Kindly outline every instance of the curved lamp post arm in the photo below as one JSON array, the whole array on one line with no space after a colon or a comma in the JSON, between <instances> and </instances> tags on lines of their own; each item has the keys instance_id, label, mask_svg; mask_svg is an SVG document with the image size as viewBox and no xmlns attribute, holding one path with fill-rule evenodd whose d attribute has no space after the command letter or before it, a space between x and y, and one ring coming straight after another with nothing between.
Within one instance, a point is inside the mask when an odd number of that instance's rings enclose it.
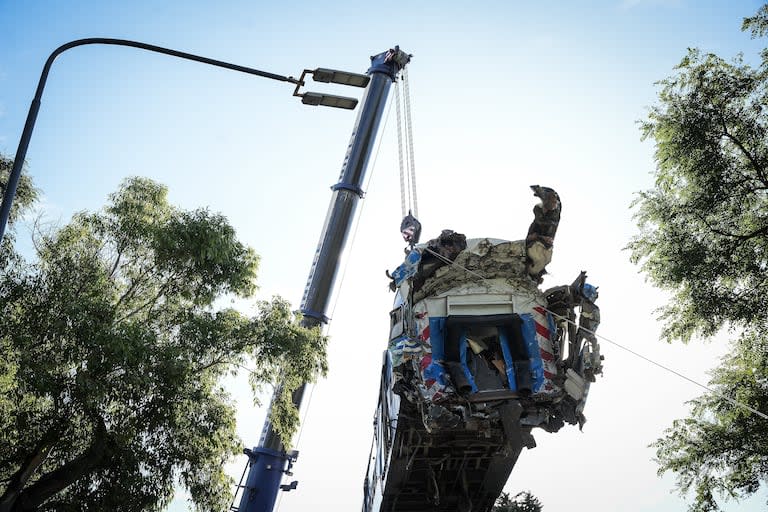
<instances>
[{"instance_id":1,"label":"curved lamp post arm","mask_svg":"<svg viewBox=\"0 0 768 512\"><path fill-rule=\"evenodd\" d=\"M290 83L299 86L304 83L292 77L288 77L192 54L130 40L106 38L89 38L72 41L61 46L54 50L48 58L43 68L34 98L30 107L9 178L4 193L0 210L0 243L2 241L26 154L40 106L43 92L51 66L58 55L69 49L84 45L99 44L131 47L163 54L241 72L266 78Z\"/></svg>"}]
</instances>

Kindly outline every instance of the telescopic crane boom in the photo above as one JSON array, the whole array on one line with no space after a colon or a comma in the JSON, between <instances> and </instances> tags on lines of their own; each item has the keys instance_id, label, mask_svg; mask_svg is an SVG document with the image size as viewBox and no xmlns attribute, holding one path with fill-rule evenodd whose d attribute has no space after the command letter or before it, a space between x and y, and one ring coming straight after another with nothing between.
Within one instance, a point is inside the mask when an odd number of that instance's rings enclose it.
<instances>
[{"instance_id":1,"label":"telescopic crane boom","mask_svg":"<svg viewBox=\"0 0 768 512\"><path fill-rule=\"evenodd\" d=\"M315 327L328 321L326 314L343 251L354 220L357 205L363 194L362 188L368 164L391 85L400 71L409 61L411 56L397 47L371 57L371 65L367 72L370 77L354 127L344 160L338 182L332 187L333 192L325 222L310 271L302 302L303 327ZM296 487L296 481L280 486L283 475L289 474L299 452L285 448L267 416L258 447L244 450L249 458L248 474L239 505L231 509L243 512L269 512L273 509L279 490L290 490ZM300 408L305 389L304 384L293 393L293 403ZM305 103L311 103L312 98L304 96Z\"/></svg>"}]
</instances>

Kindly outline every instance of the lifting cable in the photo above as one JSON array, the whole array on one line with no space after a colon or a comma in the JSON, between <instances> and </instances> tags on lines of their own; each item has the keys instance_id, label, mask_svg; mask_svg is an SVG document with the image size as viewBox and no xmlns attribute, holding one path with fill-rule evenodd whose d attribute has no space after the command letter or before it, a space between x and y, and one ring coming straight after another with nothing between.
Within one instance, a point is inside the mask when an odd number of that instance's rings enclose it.
<instances>
[{"instance_id":1,"label":"lifting cable","mask_svg":"<svg viewBox=\"0 0 768 512\"><path fill-rule=\"evenodd\" d=\"M400 80L395 83L395 96L397 123L398 155L399 159L401 207L402 220L400 229L403 237L412 247L418 242L421 226L418 220L418 205L416 189L416 178L411 107L408 74L408 67L400 73Z\"/></svg>"},{"instance_id":2,"label":"lifting cable","mask_svg":"<svg viewBox=\"0 0 768 512\"><path fill-rule=\"evenodd\" d=\"M407 137L409 162L410 164L411 189L412 207L413 216L418 218L418 206L416 184L416 171L414 153L414 141L412 129L411 104L409 88L408 69L406 66L403 72L403 87L405 103L405 117Z\"/></svg>"},{"instance_id":3,"label":"lifting cable","mask_svg":"<svg viewBox=\"0 0 768 512\"><path fill-rule=\"evenodd\" d=\"M744 403L734 399L673 369L655 361L623 345L604 336L577 324L577 323L570 319L557 314L545 307L538 305L545 311L549 313L559 320L563 320L572 325L596 337L631 354L668 372L697 386L730 403L735 406L750 412L763 419L768 420L768 415ZM443 256L427 247L426 251L450 265L453 265L460 269L485 281L489 280L480 274L469 269Z\"/></svg>"},{"instance_id":4,"label":"lifting cable","mask_svg":"<svg viewBox=\"0 0 768 512\"><path fill-rule=\"evenodd\" d=\"M404 163L402 124L401 92L399 82L395 82L395 89L396 110L397 126L397 132L399 167L400 188L401 210L401 214L404 218L408 211L408 205L410 205L410 199L409 188L406 188L406 167Z\"/></svg>"}]
</instances>

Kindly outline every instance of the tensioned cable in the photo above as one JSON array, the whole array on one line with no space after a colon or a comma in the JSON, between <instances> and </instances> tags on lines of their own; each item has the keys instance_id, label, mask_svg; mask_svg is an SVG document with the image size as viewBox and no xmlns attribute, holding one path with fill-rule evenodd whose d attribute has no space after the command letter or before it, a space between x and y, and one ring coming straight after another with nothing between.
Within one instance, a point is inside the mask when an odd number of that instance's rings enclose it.
<instances>
[{"instance_id":1,"label":"tensioned cable","mask_svg":"<svg viewBox=\"0 0 768 512\"><path fill-rule=\"evenodd\" d=\"M411 111L412 113L409 88L408 71L407 66L403 71L403 86L405 105L406 128L409 160L410 166L411 190L411 199L413 215L418 218L418 204L416 192L416 168L415 163Z\"/></svg>"},{"instance_id":2,"label":"tensioned cable","mask_svg":"<svg viewBox=\"0 0 768 512\"><path fill-rule=\"evenodd\" d=\"M396 110L397 124L397 136L398 146L399 168L401 207L401 213L404 218L407 214L407 209L406 202L410 203L410 199L406 199L407 192L406 185L404 158L402 135L402 121L401 114L400 91L400 87L398 82L395 82L395 89Z\"/></svg>"},{"instance_id":3,"label":"tensioned cable","mask_svg":"<svg viewBox=\"0 0 768 512\"><path fill-rule=\"evenodd\" d=\"M556 314L544 306L538 305L545 311L557 318L563 320L584 331L600 339L650 363L687 381L702 388L718 397L723 399L735 406L742 408L768 421L768 415L744 403L731 398L675 370L653 360L625 346L591 330L579 325L575 322L566 317ZM436 256L443 261L447 263L463 270L486 281L489 280L483 276L447 258L426 247L426 251Z\"/></svg>"},{"instance_id":4,"label":"tensioned cable","mask_svg":"<svg viewBox=\"0 0 768 512\"><path fill-rule=\"evenodd\" d=\"M399 82L396 82L397 129L398 139L398 152L400 172L401 211L404 218L409 213L418 217L418 202L416 192L415 162L411 105L407 68L399 74Z\"/></svg>"},{"instance_id":5,"label":"tensioned cable","mask_svg":"<svg viewBox=\"0 0 768 512\"><path fill-rule=\"evenodd\" d=\"M312 399L316 385L313 383L307 400L303 416L299 428L295 445L298 450L305 425L311 407ZM365 206L365 201L363 201L356 219L352 232L349 245L349 256L351 256L358 230ZM368 177L364 186L364 190L367 190L373 177L383 138L383 135L379 139ZM333 324L332 321L341 293L336 292L330 313L330 319L328 323L328 329L325 335L330 336ZM348 266L349 257L347 257L341 273L338 284L338 291L343 287L344 280ZM392 104L390 103L384 121L382 132L384 132L387 126ZM280 505L283 493L280 493L275 506L275 511L279 510Z\"/></svg>"}]
</instances>

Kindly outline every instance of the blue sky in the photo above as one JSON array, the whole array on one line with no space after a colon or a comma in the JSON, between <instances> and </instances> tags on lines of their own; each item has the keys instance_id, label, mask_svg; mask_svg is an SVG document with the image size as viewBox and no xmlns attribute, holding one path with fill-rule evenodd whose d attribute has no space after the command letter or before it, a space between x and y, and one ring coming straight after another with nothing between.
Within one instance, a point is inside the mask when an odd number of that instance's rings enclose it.
<instances>
[{"instance_id":1,"label":"blue sky","mask_svg":"<svg viewBox=\"0 0 768 512\"><path fill-rule=\"evenodd\" d=\"M760 1L622 0L591 2L447 1L367 3L331 0L324 2L75 1L71 2L0 0L0 153L14 153L44 60L56 46L83 37L128 38L297 77L304 68L327 67L364 72L370 56L397 44L414 55L410 70L420 214L427 238L447 227L475 237L523 238L534 202L527 185L538 183L558 189L563 201L563 218L545 287L570 282L583 269L600 288L601 334L702 381L726 348L723 341L686 347L661 343L653 311L666 297L645 283L622 249L634 232L629 206L634 192L652 186L652 144L640 142L637 124L655 98L654 82L668 75L689 46L731 57L742 50L747 61L755 61L760 44L739 31L742 17L755 13ZM47 223L62 223L76 210L98 208L126 175L145 175L169 185L171 200L187 208L207 206L228 216L240 235L261 254L260 293L264 299L277 292L298 304L355 116L347 111L306 107L291 96L292 86L125 48L85 46L63 54L54 64L27 158L34 179L45 194L40 212ZM370 442L380 360L391 301L383 271L397 267L402 256L394 112L381 133L381 144L333 316L330 377L315 387L298 447L302 453L294 471L300 488L282 497L279 510L358 510ZM537 433L538 448L523 453L506 489L513 493L528 488L541 498L548 512L579 510L682 511L686 502L671 492L673 477L658 478L649 446L673 420L688 413L684 402L698 395L700 390L603 342L606 373L591 390L584 432L568 428L555 435ZM265 410L251 406L244 378L228 383L239 404L239 430L247 446L256 444ZM768 494L764 488L754 500L726 505L728 511L763 511ZM231 464L233 476L241 473L244 459ZM181 498L172 510L186 510Z\"/></svg>"}]
</instances>

